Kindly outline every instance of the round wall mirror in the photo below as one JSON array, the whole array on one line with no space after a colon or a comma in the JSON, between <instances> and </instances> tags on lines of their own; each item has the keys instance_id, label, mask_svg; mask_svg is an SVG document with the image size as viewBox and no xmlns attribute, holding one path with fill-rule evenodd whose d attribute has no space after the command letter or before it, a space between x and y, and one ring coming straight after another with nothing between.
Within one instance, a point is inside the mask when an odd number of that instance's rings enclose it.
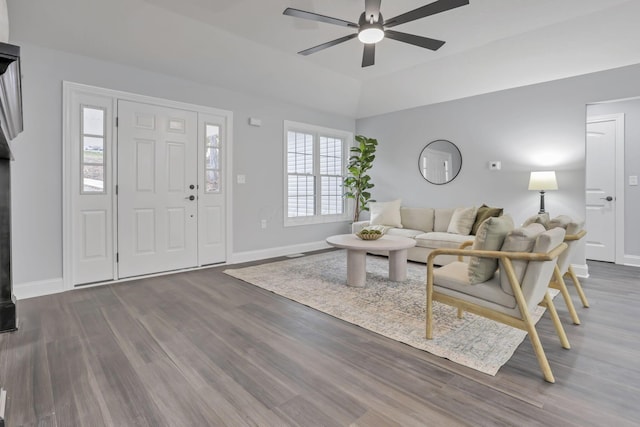
<instances>
[{"instance_id":1,"label":"round wall mirror","mask_svg":"<svg viewBox=\"0 0 640 427\"><path fill-rule=\"evenodd\" d=\"M458 175L461 169L462 161L461 153L455 144L446 140L435 140L426 145L420 154L419 159L419 169L422 176L429 182L433 184L440 185L450 182Z\"/></svg>"}]
</instances>

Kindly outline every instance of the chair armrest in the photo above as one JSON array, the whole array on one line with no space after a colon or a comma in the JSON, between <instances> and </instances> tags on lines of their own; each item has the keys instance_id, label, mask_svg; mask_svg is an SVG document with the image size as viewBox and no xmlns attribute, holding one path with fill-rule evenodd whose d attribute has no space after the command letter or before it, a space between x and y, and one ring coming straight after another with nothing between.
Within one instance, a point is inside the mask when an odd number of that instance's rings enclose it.
<instances>
[{"instance_id":1,"label":"chair armrest","mask_svg":"<svg viewBox=\"0 0 640 427\"><path fill-rule=\"evenodd\" d=\"M576 234L566 234L564 240L565 242L569 241L573 241L581 239L585 234L586 236L586 230L582 229L581 231Z\"/></svg>"},{"instance_id":2,"label":"chair armrest","mask_svg":"<svg viewBox=\"0 0 640 427\"><path fill-rule=\"evenodd\" d=\"M463 249L469 246L472 246L474 242L475 241L466 241L462 243L461 243L459 247L459 249ZM458 256L458 261L462 262L463 260L463 256L461 255Z\"/></svg>"},{"instance_id":3,"label":"chair armrest","mask_svg":"<svg viewBox=\"0 0 640 427\"><path fill-rule=\"evenodd\" d=\"M489 258L506 258L518 260L539 261L549 261L554 259L569 246L563 242L552 250L546 253L515 252L499 251L476 250L470 249L438 248L432 251L427 258L427 264L431 269L433 265L433 261L436 256L445 254L463 256L475 256Z\"/></svg>"}]
</instances>

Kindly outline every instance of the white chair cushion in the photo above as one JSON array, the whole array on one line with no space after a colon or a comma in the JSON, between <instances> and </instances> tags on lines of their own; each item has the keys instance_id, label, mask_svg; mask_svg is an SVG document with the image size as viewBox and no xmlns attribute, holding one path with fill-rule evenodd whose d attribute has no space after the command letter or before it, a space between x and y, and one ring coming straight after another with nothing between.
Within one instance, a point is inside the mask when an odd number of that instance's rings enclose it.
<instances>
[{"instance_id":1,"label":"white chair cushion","mask_svg":"<svg viewBox=\"0 0 640 427\"><path fill-rule=\"evenodd\" d=\"M460 298L460 295L453 295L443 289L448 289L457 293L472 296L486 301L495 303L505 307L513 308L517 305L514 297L502 291L497 277L492 278L485 282L472 285L469 280L468 263L456 261L434 270L434 284L436 289L441 292Z\"/></svg>"},{"instance_id":2,"label":"white chair cushion","mask_svg":"<svg viewBox=\"0 0 640 427\"><path fill-rule=\"evenodd\" d=\"M537 223L532 223L525 227L518 228L511 231L505 238L501 251L510 252L526 252L530 253L533 249L538 236L545 231L544 225ZM528 261L524 260L511 260L518 283L521 283L523 277L524 277ZM500 271L500 279L502 290L508 294L513 295L513 290L503 265L502 261L499 261Z\"/></svg>"}]
</instances>

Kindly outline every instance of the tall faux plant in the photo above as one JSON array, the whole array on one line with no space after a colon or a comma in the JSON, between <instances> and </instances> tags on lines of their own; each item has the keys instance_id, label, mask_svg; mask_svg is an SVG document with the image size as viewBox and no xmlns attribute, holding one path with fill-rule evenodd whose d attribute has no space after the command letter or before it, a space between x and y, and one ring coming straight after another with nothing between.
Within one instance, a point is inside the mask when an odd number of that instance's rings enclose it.
<instances>
[{"instance_id":1,"label":"tall faux plant","mask_svg":"<svg viewBox=\"0 0 640 427\"><path fill-rule=\"evenodd\" d=\"M372 168L375 155L376 147L378 143L376 139L366 137L358 134L355 138L358 145L350 148L351 154L347 168L349 174L345 179L343 183L346 191L344 197L356 200L355 201L353 222L359 221L359 216L362 211L368 211L369 209L367 205L369 201L376 201L370 199L372 194L368 191L375 186L371 182L371 178L366 172Z\"/></svg>"}]
</instances>

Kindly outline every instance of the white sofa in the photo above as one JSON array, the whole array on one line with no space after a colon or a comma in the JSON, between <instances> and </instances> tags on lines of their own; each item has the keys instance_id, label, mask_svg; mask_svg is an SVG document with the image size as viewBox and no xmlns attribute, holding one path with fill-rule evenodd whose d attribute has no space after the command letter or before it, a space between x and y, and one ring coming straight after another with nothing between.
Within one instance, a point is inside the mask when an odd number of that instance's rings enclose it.
<instances>
[{"instance_id":1,"label":"white sofa","mask_svg":"<svg viewBox=\"0 0 640 427\"><path fill-rule=\"evenodd\" d=\"M474 241L475 235L447 232L451 230L450 223L456 208L425 208L399 207L400 224L388 225L390 221L377 222L377 224L387 225L386 234L409 237L416 240L416 246L408 249L408 260L425 263L430 252L438 248L458 248L464 241ZM447 255L441 255L436 258L435 263L439 265L444 265L457 260L457 256ZM356 233L371 225L370 220L354 222L352 226L352 232ZM383 252L371 252L380 255L388 255ZM374 218L374 210L372 206L372 218Z\"/></svg>"}]
</instances>

